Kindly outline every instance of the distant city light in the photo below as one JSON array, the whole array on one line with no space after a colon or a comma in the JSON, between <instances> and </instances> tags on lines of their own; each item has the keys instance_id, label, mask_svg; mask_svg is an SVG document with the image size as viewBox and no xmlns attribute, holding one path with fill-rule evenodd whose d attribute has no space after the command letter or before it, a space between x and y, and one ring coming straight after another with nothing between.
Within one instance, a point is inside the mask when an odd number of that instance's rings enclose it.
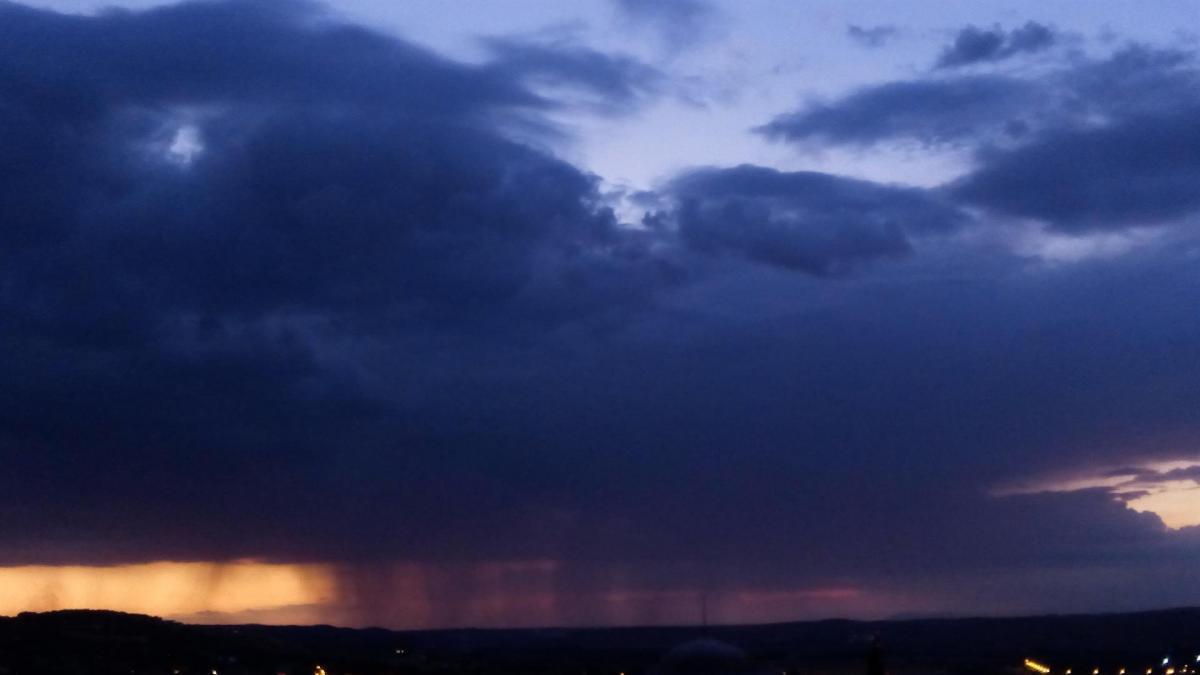
<instances>
[{"instance_id":1,"label":"distant city light","mask_svg":"<svg viewBox=\"0 0 1200 675\"><path fill-rule=\"evenodd\" d=\"M1025 667L1035 672L1043 674L1049 673L1051 669L1048 666L1027 658L1024 662Z\"/></svg>"}]
</instances>

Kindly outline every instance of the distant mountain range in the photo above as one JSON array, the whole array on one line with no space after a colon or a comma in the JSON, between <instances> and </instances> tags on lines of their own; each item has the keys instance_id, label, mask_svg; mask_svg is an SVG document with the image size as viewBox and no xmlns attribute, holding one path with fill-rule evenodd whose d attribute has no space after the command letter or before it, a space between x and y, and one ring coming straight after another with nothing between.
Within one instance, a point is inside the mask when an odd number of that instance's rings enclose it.
<instances>
[{"instance_id":1,"label":"distant mountain range","mask_svg":"<svg viewBox=\"0 0 1200 675\"><path fill-rule=\"evenodd\" d=\"M1144 675L1148 667L1157 675L1191 672L1200 651L1200 607L1132 613L998 618L922 619L866 622L838 620L745 626L399 631L311 626L218 626L188 625L147 616L88 610L30 613L0 620L0 674L59 673L196 673L230 675L241 673L315 673L317 665L330 675L404 672L647 673L674 646L700 637L729 643L745 651L751 663L776 672L858 672L872 639L881 640L890 671L964 673L1015 672L1027 657L1050 666L1053 674L1090 675L1097 668L1104 675L1117 675L1122 667L1131 675Z\"/></svg>"}]
</instances>

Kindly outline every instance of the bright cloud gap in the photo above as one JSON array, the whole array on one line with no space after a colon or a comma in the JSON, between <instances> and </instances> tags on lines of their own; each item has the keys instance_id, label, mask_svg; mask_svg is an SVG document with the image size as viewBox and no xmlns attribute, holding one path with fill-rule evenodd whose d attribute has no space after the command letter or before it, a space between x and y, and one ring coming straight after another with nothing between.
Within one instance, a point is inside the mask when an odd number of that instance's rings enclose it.
<instances>
[{"instance_id":1,"label":"bright cloud gap","mask_svg":"<svg viewBox=\"0 0 1200 675\"><path fill-rule=\"evenodd\" d=\"M1038 479L1013 486L997 489L994 494L1004 496L1044 493L1065 493L1093 489L1104 489L1133 511L1156 514L1169 529L1178 530L1187 527L1200 526L1200 459L1177 459L1151 462L1121 467L1103 467L1085 472Z\"/></svg>"}]
</instances>

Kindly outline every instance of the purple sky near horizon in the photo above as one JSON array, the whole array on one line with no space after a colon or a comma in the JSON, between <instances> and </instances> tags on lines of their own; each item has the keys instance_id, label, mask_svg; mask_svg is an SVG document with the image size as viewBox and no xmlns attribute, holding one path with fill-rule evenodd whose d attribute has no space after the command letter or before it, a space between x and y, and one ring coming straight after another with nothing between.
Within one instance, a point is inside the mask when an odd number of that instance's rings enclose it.
<instances>
[{"instance_id":1,"label":"purple sky near horizon","mask_svg":"<svg viewBox=\"0 0 1200 675\"><path fill-rule=\"evenodd\" d=\"M203 621L316 622L403 627L688 623L706 596L715 621L1129 610L1200 602L1200 151L1200 65L1193 3L930 3L661 0L386 2L0 0L0 399L0 612L97 605Z\"/></svg>"}]
</instances>

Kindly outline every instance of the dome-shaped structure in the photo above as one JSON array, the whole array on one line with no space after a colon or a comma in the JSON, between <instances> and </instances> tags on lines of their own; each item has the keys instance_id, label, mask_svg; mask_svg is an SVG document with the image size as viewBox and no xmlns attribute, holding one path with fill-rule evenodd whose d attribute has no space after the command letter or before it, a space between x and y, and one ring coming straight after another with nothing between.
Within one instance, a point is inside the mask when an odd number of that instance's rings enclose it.
<instances>
[{"instance_id":1,"label":"dome-shaped structure","mask_svg":"<svg viewBox=\"0 0 1200 675\"><path fill-rule=\"evenodd\" d=\"M669 651L655 671L660 675L719 675L731 673L750 673L749 659L742 650L732 645L714 639L704 638L681 644Z\"/></svg>"}]
</instances>

